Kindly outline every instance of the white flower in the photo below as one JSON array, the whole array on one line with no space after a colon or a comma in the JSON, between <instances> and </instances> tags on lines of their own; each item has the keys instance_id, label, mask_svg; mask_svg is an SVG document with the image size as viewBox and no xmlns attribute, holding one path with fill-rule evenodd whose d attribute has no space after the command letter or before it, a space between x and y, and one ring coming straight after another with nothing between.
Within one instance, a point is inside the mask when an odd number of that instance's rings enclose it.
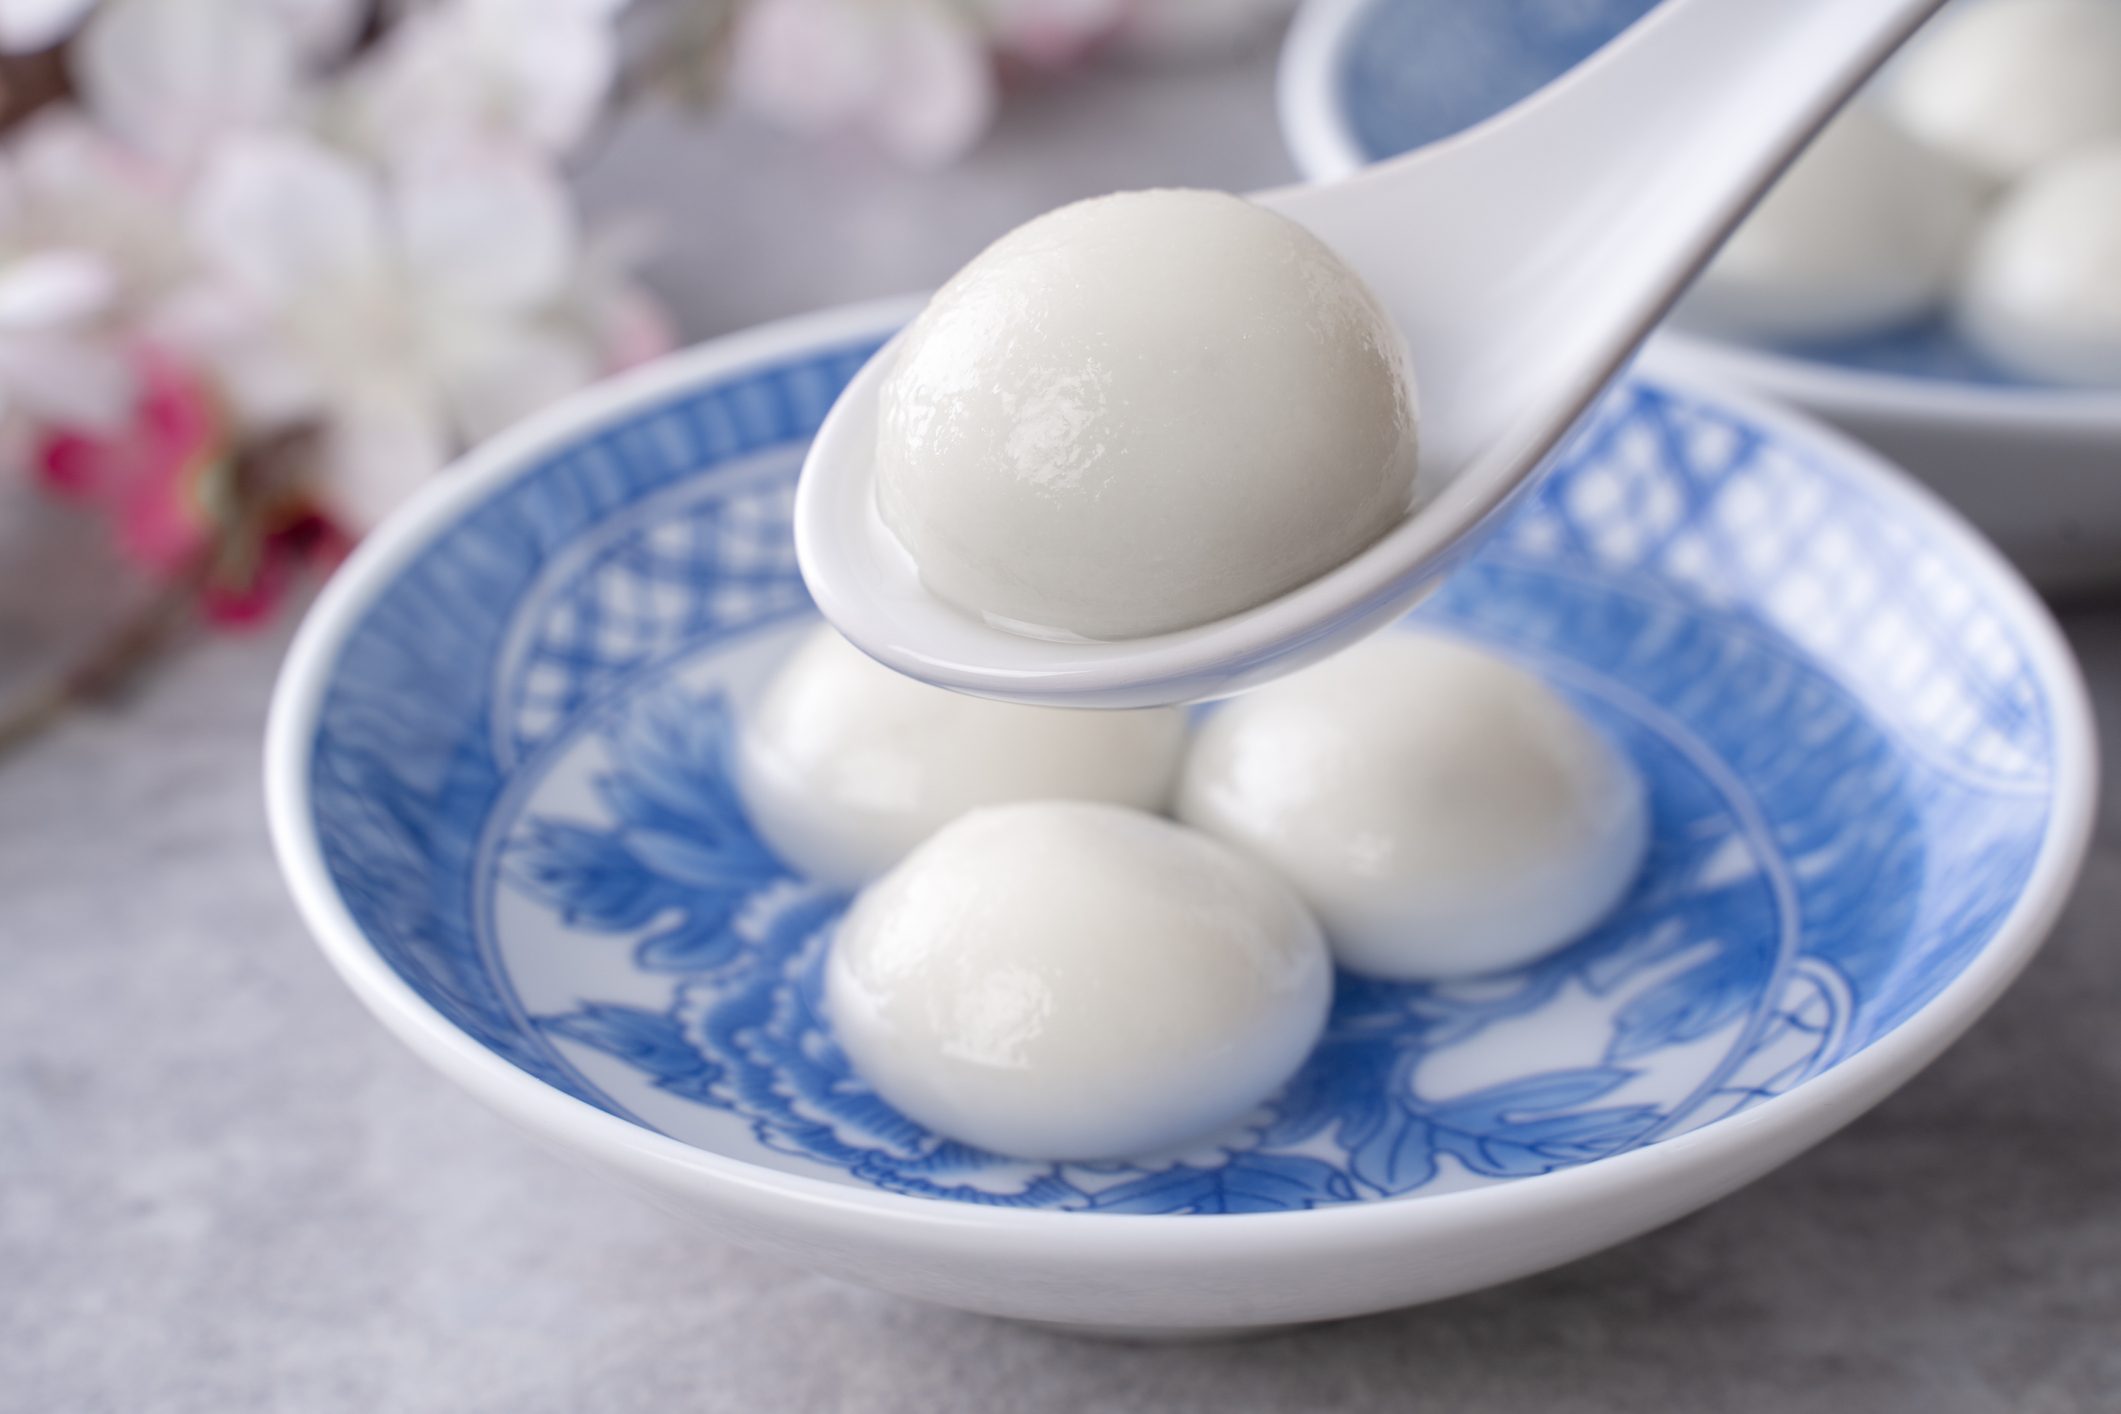
<instances>
[{"instance_id":1,"label":"white flower","mask_svg":"<svg viewBox=\"0 0 2121 1414\"><path fill-rule=\"evenodd\" d=\"M161 168L115 144L69 107L58 106L35 113L14 131L5 154L14 212L9 218L20 242L35 246L79 249L96 255L114 276L117 299L136 309L171 289L193 270L190 247L183 228L181 189Z\"/></svg>"},{"instance_id":2,"label":"white flower","mask_svg":"<svg viewBox=\"0 0 2121 1414\"><path fill-rule=\"evenodd\" d=\"M421 142L438 132L467 133L525 143L549 153L565 152L585 137L607 99L618 66L614 19L627 0L457 0L409 14L387 34L379 51L349 79L344 110L338 117L357 145L384 154L406 141Z\"/></svg>"},{"instance_id":3,"label":"white flower","mask_svg":"<svg viewBox=\"0 0 2121 1414\"><path fill-rule=\"evenodd\" d=\"M284 118L304 102L306 82L315 63L349 38L362 11L361 0L105 0L90 18L70 53L72 73L84 105L101 125L137 151L179 169L194 164L220 135Z\"/></svg>"},{"instance_id":4,"label":"white flower","mask_svg":"<svg viewBox=\"0 0 2121 1414\"><path fill-rule=\"evenodd\" d=\"M96 0L0 0L0 53L29 53L47 49L67 38L77 29Z\"/></svg>"},{"instance_id":5,"label":"white flower","mask_svg":"<svg viewBox=\"0 0 2121 1414\"><path fill-rule=\"evenodd\" d=\"M0 260L0 414L21 414L37 422L104 428L120 422L131 401L132 386L128 367L116 345L101 332L100 319L110 307L115 283L107 267L93 256L80 251L44 250Z\"/></svg>"},{"instance_id":6,"label":"white flower","mask_svg":"<svg viewBox=\"0 0 2121 1414\"><path fill-rule=\"evenodd\" d=\"M122 418L131 403L132 379L114 330L114 316L130 285L152 279L166 268L159 253L147 256L145 238L157 224L167 245L167 212L105 160L115 155L78 125L55 115L34 120L19 133L0 165L0 414L74 426L108 427Z\"/></svg>"},{"instance_id":7,"label":"white flower","mask_svg":"<svg viewBox=\"0 0 2121 1414\"><path fill-rule=\"evenodd\" d=\"M863 133L902 160L922 164L944 163L965 151L987 127L996 103L996 88L984 37L964 10L944 0L753 0L739 16L732 49L731 92L737 102L783 126L808 134Z\"/></svg>"},{"instance_id":8,"label":"white flower","mask_svg":"<svg viewBox=\"0 0 2121 1414\"><path fill-rule=\"evenodd\" d=\"M278 135L231 138L201 177L193 221L201 250L222 281L177 310L171 329L216 368L239 415L252 429L314 421L323 433L322 499L352 528L367 528L442 464L453 449L584 383L599 371L596 349L567 308L578 276L577 234L564 190L542 164L505 150L459 148L405 157L384 179L350 158L302 136Z\"/></svg>"}]
</instances>

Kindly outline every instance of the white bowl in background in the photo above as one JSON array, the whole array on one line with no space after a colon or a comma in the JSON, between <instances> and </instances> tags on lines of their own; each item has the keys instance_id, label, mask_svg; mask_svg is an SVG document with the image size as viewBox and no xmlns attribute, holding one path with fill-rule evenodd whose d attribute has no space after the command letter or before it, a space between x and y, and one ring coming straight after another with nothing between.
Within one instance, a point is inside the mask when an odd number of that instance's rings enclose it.
<instances>
[{"instance_id":1,"label":"white bowl in background","mask_svg":"<svg viewBox=\"0 0 2121 1414\"><path fill-rule=\"evenodd\" d=\"M1988 534L2040 589L2059 596L2121 588L2121 391L2036 386L1996 375L1939 322L1923 328L1800 355L1667 329L1654 342L1663 368L1699 371L1725 385L1749 389L1823 418L1921 477ZM1312 180L1330 179L1477 122L1559 75L1653 6L1648 0L1307 0L1290 31L1280 69L1279 100L1285 138L1302 173Z\"/></svg>"}]
</instances>

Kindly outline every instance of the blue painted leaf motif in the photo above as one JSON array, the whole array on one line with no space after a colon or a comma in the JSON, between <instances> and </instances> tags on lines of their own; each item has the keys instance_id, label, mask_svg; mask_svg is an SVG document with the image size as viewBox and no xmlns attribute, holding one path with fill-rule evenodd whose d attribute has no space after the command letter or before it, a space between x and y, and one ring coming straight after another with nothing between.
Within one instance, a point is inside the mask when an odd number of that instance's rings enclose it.
<instances>
[{"instance_id":1,"label":"blue painted leaf motif","mask_svg":"<svg viewBox=\"0 0 2121 1414\"><path fill-rule=\"evenodd\" d=\"M625 826L631 844L633 835L652 837L647 849L667 851L663 858L674 871L705 872L717 879L757 882L759 876L784 872L752 831L727 765L733 726L727 703L719 693L698 697L675 683L636 700L606 739L618 766L604 795Z\"/></svg>"},{"instance_id":2,"label":"blue painted leaf motif","mask_svg":"<svg viewBox=\"0 0 2121 1414\"><path fill-rule=\"evenodd\" d=\"M596 790L619 824L600 830L555 820L533 820L509 851L509 873L525 888L552 903L569 923L608 932L632 931L677 916L637 945L635 959L644 969L689 973L725 967L745 946L733 925L750 900L786 873L752 833L730 781L726 758L731 727L727 705L718 693L698 698L673 685L641 697L604 736L617 769L599 775Z\"/></svg>"},{"instance_id":3,"label":"blue painted leaf motif","mask_svg":"<svg viewBox=\"0 0 2121 1414\"><path fill-rule=\"evenodd\" d=\"M1290 1099L1325 1104L1336 1142L1348 1153L1348 1172L1364 1189L1386 1195L1410 1192L1435 1179L1440 1155L1450 1153L1475 1172L1492 1176L1519 1176L1541 1173L1611 1151L1648 1130L1659 1118L1654 1107L1643 1105L1582 1109L1627 1080L1633 1072L1611 1067L1595 1067L1533 1075L1444 1102L1426 1102L1413 1091L1412 1075L1422 1051L1410 1045L1382 1066L1374 1054L1343 1070L1351 1057L1343 1047L1325 1060L1335 1073L1330 1092L1322 1086ZM1272 1127L1263 1138L1263 1148L1299 1141L1323 1126L1311 1125L1300 1131Z\"/></svg>"},{"instance_id":4,"label":"blue painted leaf motif","mask_svg":"<svg viewBox=\"0 0 2121 1414\"><path fill-rule=\"evenodd\" d=\"M620 835L626 849L650 871L681 887L723 893L748 891L758 884L761 872L773 867L759 855L727 843L660 829L628 829Z\"/></svg>"},{"instance_id":5,"label":"blue painted leaf motif","mask_svg":"<svg viewBox=\"0 0 2121 1414\"><path fill-rule=\"evenodd\" d=\"M1298 1147L1324 1131L1347 1153L1347 1173L1365 1190L1387 1195L1413 1191L1437 1177L1439 1154L1452 1153L1476 1172L1503 1177L1540 1173L1607 1152L1646 1132L1659 1118L1653 1106L1583 1109L1634 1075L1627 1068L1593 1067L1537 1074L1444 1102L1425 1101L1414 1091L1413 1072L1427 1049L1422 1031L1402 1026L1395 1033L1330 1036L1277 1102L1277 1117L1259 1137L1262 1152ZM1336 1025L1363 1015L1382 1016L1380 984L1364 984L1352 1015L1336 1010ZM1398 986L1408 1001L1421 1002L1433 995L1430 989ZM1510 1005L1507 990L1497 992L1497 1004Z\"/></svg>"},{"instance_id":6,"label":"blue painted leaf motif","mask_svg":"<svg viewBox=\"0 0 2121 1414\"><path fill-rule=\"evenodd\" d=\"M636 947L636 959L643 968L669 972L699 972L717 969L731 962L744 946L743 939L729 927L729 911L719 907L709 907L697 912L688 912L683 920L642 940Z\"/></svg>"},{"instance_id":7,"label":"blue painted leaf motif","mask_svg":"<svg viewBox=\"0 0 2121 1414\"><path fill-rule=\"evenodd\" d=\"M537 1023L545 1031L592 1047L614 1057L655 1078L657 1085L683 1092L697 1092L719 1075L721 1068L698 1052L686 1039L681 1028L670 1015L615 1004L585 1003L572 1013L538 1018Z\"/></svg>"},{"instance_id":8,"label":"blue painted leaf motif","mask_svg":"<svg viewBox=\"0 0 2121 1414\"><path fill-rule=\"evenodd\" d=\"M1429 1183L1437 1174L1437 1135L1432 1122L1403 1097L1375 1103L1361 1124L1344 1125L1339 1138L1349 1151L1349 1169L1357 1180L1383 1194L1405 1193Z\"/></svg>"},{"instance_id":9,"label":"blue painted leaf motif","mask_svg":"<svg viewBox=\"0 0 2121 1414\"><path fill-rule=\"evenodd\" d=\"M1581 1109L1627 1081L1634 1072L1616 1067L1588 1067L1529 1076L1424 1108L1435 1127L1437 1148L1453 1155L1474 1172L1495 1177L1530 1176L1606 1154L1648 1131L1661 1117L1653 1105L1626 1105L1586 1111Z\"/></svg>"},{"instance_id":10,"label":"blue painted leaf motif","mask_svg":"<svg viewBox=\"0 0 2121 1414\"><path fill-rule=\"evenodd\" d=\"M643 927L678 901L675 890L648 870L616 835L559 821L533 820L509 852L510 874L521 886L552 903L567 923L610 933Z\"/></svg>"},{"instance_id":11,"label":"blue painted leaf motif","mask_svg":"<svg viewBox=\"0 0 2121 1414\"><path fill-rule=\"evenodd\" d=\"M1623 939L1619 945L1591 960L1582 973L1583 984L1596 995L1609 995L1645 971L1671 960L1697 944L1697 935L1690 932L1684 921L1666 916L1658 916ZM1665 850L1668 858L1678 851Z\"/></svg>"},{"instance_id":12,"label":"blue painted leaf motif","mask_svg":"<svg viewBox=\"0 0 2121 1414\"><path fill-rule=\"evenodd\" d=\"M640 782L630 775L622 772L604 774L596 781L596 792L614 818L640 830L658 830L680 836L693 827L691 817L667 803L658 789Z\"/></svg>"},{"instance_id":13,"label":"blue painted leaf motif","mask_svg":"<svg viewBox=\"0 0 2121 1414\"><path fill-rule=\"evenodd\" d=\"M1541 1114L1575 1107L1599 1098L1632 1078L1633 1072L1615 1067L1587 1067L1537 1074L1505 1082L1434 1107L1434 1112L1469 1127L1496 1128L1525 1114Z\"/></svg>"},{"instance_id":14,"label":"blue painted leaf motif","mask_svg":"<svg viewBox=\"0 0 2121 1414\"><path fill-rule=\"evenodd\" d=\"M1380 1106L1403 1046L1390 1037L1348 1039L1330 1030L1317 1049L1287 1085L1275 1106L1276 1114L1260 1138L1266 1148L1292 1148L1329 1129L1361 1128Z\"/></svg>"},{"instance_id":15,"label":"blue painted leaf motif","mask_svg":"<svg viewBox=\"0 0 2121 1414\"><path fill-rule=\"evenodd\" d=\"M1234 1213L1282 1211L1350 1200L1356 1195L1345 1174L1318 1159L1299 1155L1240 1153L1216 1169L1182 1165L1123 1183L1098 1193L1089 1206L1098 1210L1143 1213Z\"/></svg>"},{"instance_id":16,"label":"blue painted leaf motif","mask_svg":"<svg viewBox=\"0 0 2121 1414\"><path fill-rule=\"evenodd\" d=\"M1719 944L1717 953L1629 1002L1617 1015L1607 1054L1608 1060L1619 1061L1700 1039L1747 1014L1773 970L1774 954L1763 948Z\"/></svg>"}]
</instances>

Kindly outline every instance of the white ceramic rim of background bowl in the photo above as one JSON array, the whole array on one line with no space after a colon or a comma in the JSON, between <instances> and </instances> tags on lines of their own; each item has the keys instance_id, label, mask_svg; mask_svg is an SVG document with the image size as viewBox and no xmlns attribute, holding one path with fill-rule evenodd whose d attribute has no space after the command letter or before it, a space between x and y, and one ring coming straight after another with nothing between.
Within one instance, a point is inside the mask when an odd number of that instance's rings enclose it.
<instances>
[{"instance_id":1,"label":"white ceramic rim of background bowl","mask_svg":"<svg viewBox=\"0 0 2121 1414\"><path fill-rule=\"evenodd\" d=\"M805 315L699 345L561 402L480 448L424 490L363 543L325 589L296 636L274 695L265 749L265 790L275 850L301 914L332 964L363 1002L415 1052L512 1121L655 1188L681 1190L744 1229L831 1244L837 1237L998 1262L1178 1266L1227 1272L1257 1261L1309 1264L1474 1230L1523 1233L1523 1224L1575 1216L1595 1235L1568 1243L1572 1256L1612 1244L1718 1197L1843 1126L1931 1060L1999 996L2039 947L2064 903L2091 836L2096 804L2096 745L2089 702L2074 660L2051 617L2010 567L1941 502L1850 441L1753 400L1712 391L1707 396L1847 467L1866 488L1949 545L2016 631L2054 710L2056 789L2048 830L2025 888L1990 940L1947 987L1892 1032L1785 1094L1681 1136L1570 1168L1476 1189L1287 1212L1219 1215L1136 1215L1009 1209L909 1196L777 1171L689 1145L603 1111L521 1070L443 1017L372 948L331 882L311 815L311 761L319 714L342 644L398 573L470 511L567 444L687 388L787 355L885 334L916 311L919 301L888 300ZM1555 1261L1522 1252L1494 1265L1527 1274ZM1645 1187L1693 1194L1679 1204L1646 1203Z\"/></svg>"},{"instance_id":2,"label":"white ceramic rim of background bowl","mask_svg":"<svg viewBox=\"0 0 2121 1414\"><path fill-rule=\"evenodd\" d=\"M1655 336L1665 369L1692 369L1716 380L1784 400L1826 417L1882 415L1938 427L1971 426L2121 433L2121 390L1999 386L1849 368L1666 327ZM1278 63L1277 102L1283 135L1296 165L1308 181L1332 180L1371 164L1338 100L1337 73L1359 16L1378 0L1305 0L1292 23Z\"/></svg>"}]
</instances>

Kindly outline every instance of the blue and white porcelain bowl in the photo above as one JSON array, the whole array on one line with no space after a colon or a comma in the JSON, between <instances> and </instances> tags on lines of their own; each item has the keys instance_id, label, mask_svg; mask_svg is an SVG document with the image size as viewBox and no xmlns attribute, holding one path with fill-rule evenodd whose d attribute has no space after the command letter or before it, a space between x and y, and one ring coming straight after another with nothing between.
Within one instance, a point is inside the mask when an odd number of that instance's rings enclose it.
<instances>
[{"instance_id":1,"label":"blue and white porcelain bowl","mask_svg":"<svg viewBox=\"0 0 2121 1414\"><path fill-rule=\"evenodd\" d=\"M1656 836L1647 872L1616 918L1558 956L1523 970L1443 987L1342 980L1326 1042L1287 1090L1213 1143L1120 1165L1010 1162L939 1139L890 1111L850 1073L818 1004L818 963L845 900L794 875L756 838L728 772L729 735L763 674L812 617L790 548L790 492L807 440L847 377L911 311L891 304L804 318L699 348L557 408L483 450L364 545L317 605L287 663L270 726L267 785L278 854L308 922L348 984L413 1049L502 1113L721 1234L837 1276L972 1310L1144 1336L1326 1319L1452 1295L1572 1259L1675 1218L1754 1178L1845 1124L1925 1064L1989 1005L2032 954L2061 904L2088 838L2096 763L2083 687L2056 628L2020 581L1946 510L1863 451L1788 416L1656 377L1611 394L1555 472L1417 614L1528 664L1618 735L1650 781Z\"/></svg>"},{"instance_id":2,"label":"blue and white porcelain bowl","mask_svg":"<svg viewBox=\"0 0 2121 1414\"><path fill-rule=\"evenodd\" d=\"M1991 535L2038 585L2056 591L2121 588L2121 391L2044 387L2008 377L1987 363L1941 319L1887 336L1793 350L1776 350L1669 330L1659 338L1669 364L1764 394L1833 422L1924 478ZM1459 132L1513 104L1559 76L1655 8L1656 0L1306 0L1284 49L1279 88L1283 133L1301 171L1312 180L1327 180Z\"/></svg>"}]
</instances>

